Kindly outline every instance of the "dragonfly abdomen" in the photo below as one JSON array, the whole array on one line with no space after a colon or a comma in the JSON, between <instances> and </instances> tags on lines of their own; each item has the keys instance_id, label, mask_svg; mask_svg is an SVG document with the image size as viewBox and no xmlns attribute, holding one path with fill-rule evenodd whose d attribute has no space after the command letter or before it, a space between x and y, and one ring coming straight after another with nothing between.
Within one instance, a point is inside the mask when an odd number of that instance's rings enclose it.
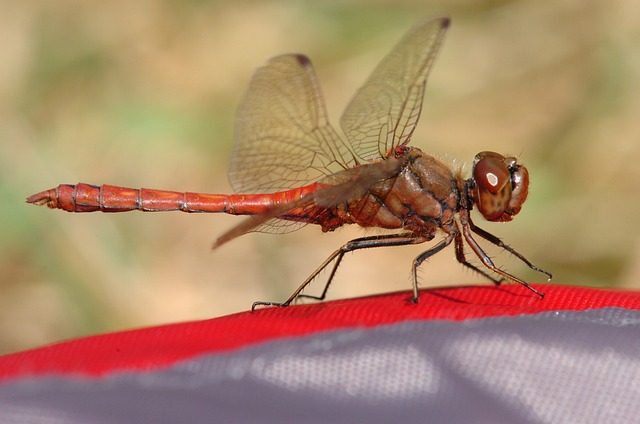
<instances>
[{"instance_id":1,"label":"dragonfly abdomen","mask_svg":"<svg viewBox=\"0 0 640 424\"><path fill-rule=\"evenodd\" d=\"M309 194L316 186L313 185L287 191L269 194L209 194L189 192L181 192L141 188L136 189L109 185L93 185L82 183L76 185L62 184L56 187L33 195L28 198L26 202L41 205L45 205L53 209L60 209L70 212L124 212L136 210L147 212L180 211L191 213L214 213L218 212L239 215L256 215L269 212L273 207L298 200L301 196Z\"/></svg>"},{"instance_id":2,"label":"dragonfly abdomen","mask_svg":"<svg viewBox=\"0 0 640 424\"><path fill-rule=\"evenodd\" d=\"M46 205L50 208L64 210L70 212L123 212L137 210L149 212L162 211L207 212L224 212L230 196L224 195L179 192L141 188L137 189L106 185L99 186L82 183L76 185L62 184L52 189L41 192L29 197L26 202L41 205Z\"/></svg>"}]
</instances>

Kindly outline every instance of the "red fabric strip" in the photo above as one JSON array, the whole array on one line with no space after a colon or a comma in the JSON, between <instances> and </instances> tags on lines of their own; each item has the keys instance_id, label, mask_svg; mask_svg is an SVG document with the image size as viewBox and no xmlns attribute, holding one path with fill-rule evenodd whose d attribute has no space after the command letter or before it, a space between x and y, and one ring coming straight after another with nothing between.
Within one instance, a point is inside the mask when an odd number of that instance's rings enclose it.
<instances>
[{"instance_id":1,"label":"red fabric strip","mask_svg":"<svg viewBox=\"0 0 640 424\"><path fill-rule=\"evenodd\" d=\"M118 371L146 370L169 365L174 362L206 353L226 351L273 339L311 334L316 332L347 328L370 327L412 320L461 320L536 313L557 310L580 310L609 307L640 309L640 292L611 291L587 288L535 284L535 288L547 294L543 300L521 287L511 285L502 287L486 286L443 288L422 291L420 304L409 303L409 292L395 293L361 298L279 308L260 309L254 313L246 312L203 321L181 323L94 336L77 339L0 357L0 379L14 378L54 373L72 374L86 377L99 376Z\"/></svg>"}]
</instances>

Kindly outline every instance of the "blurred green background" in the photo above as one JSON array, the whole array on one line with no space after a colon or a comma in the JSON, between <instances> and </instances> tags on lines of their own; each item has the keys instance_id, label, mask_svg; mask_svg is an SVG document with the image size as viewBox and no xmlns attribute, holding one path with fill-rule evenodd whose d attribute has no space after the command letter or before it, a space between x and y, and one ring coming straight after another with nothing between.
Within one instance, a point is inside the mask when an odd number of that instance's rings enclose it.
<instances>
[{"instance_id":1,"label":"blurred green background","mask_svg":"<svg viewBox=\"0 0 640 424\"><path fill-rule=\"evenodd\" d=\"M170 214L72 214L26 205L25 196L60 184L80 182L207 192L231 192L226 175L232 145L235 110L254 69L271 57L286 52L303 52L313 59L334 125L351 95L377 63L413 24L430 17L448 14L454 21L429 83L422 118L412 144L466 167L478 151L491 150L519 155L532 174L531 196L518 218L509 225L476 223L507 241L536 264L555 273L554 283L640 289L640 120L640 3L634 0L482 1L193 1L0 1L0 246L0 354L88 334L223 315L247 309L254 300L283 300L335 247L366 232L349 227L327 235L312 226L286 236L249 234L211 253L212 240L241 219L233 216ZM329 293L332 299L409 289L410 260L427 246L360 252L347 257ZM449 248L420 269L423 287L482 283L481 278L462 269ZM543 277L525 268L507 254L492 250L495 261L529 281L542 281Z\"/></svg>"}]
</instances>

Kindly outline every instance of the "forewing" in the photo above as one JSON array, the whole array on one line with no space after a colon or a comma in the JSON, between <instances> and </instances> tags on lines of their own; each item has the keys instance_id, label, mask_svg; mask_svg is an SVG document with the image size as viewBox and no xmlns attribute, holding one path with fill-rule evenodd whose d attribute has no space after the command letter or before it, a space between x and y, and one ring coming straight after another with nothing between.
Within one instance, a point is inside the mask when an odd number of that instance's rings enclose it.
<instances>
[{"instance_id":1,"label":"forewing","mask_svg":"<svg viewBox=\"0 0 640 424\"><path fill-rule=\"evenodd\" d=\"M412 29L379 64L362 87L358 90L342 115L341 126L354 151L363 162L386 157L395 146L408 143L419 119L427 77L436 57L449 24L449 18L441 18L422 23Z\"/></svg>"},{"instance_id":2,"label":"forewing","mask_svg":"<svg viewBox=\"0 0 640 424\"><path fill-rule=\"evenodd\" d=\"M289 54L276 57L257 70L238 111L235 134L235 144L229 174L230 183L236 192L251 193L266 193L290 189L314 182L323 177L353 166L355 162L346 145L329 124L323 99L316 77L309 59L302 55Z\"/></svg>"}]
</instances>

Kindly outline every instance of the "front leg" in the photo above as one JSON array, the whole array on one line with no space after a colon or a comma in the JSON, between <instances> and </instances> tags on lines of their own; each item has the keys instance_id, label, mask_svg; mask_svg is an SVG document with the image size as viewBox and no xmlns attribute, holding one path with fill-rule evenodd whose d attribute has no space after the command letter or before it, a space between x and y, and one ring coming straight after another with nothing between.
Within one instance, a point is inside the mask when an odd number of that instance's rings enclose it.
<instances>
[{"instance_id":1,"label":"front leg","mask_svg":"<svg viewBox=\"0 0 640 424\"><path fill-rule=\"evenodd\" d=\"M505 278L498 278L500 279L494 277L467 261L466 256L464 250L464 242L461 234L457 233L455 237L455 246L456 258L458 262L472 270L478 273L491 281L498 286Z\"/></svg>"},{"instance_id":2,"label":"front leg","mask_svg":"<svg viewBox=\"0 0 640 424\"><path fill-rule=\"evenodd\" d=\"M544 294L540 292L521 279L495 266L494 264L487 254L481 248L473 237L470 231L469 225L462 223L462 232L465 240L484 265L492 271L506 279L522 285L539 296L542 300ZM491 237L497 238L491 235Z\"/></svg>"},{"instance_id":3,"label":"front leg","mask_svg":"<svg viewBox=\"0 0 640 424\"><path fill-rule=\"evenodd\" d=\"M511 247L503 242L499 238L488 232L474 225L474 224L469 218L468 223L471 230L472 231L491 243L505 250L506 250L524 263L533 270L546 275L548 278L548 282L550 282L552 278L552 274L551 273L540 268L531 263L528 259Z\"/></svg>"}]
</instances>

